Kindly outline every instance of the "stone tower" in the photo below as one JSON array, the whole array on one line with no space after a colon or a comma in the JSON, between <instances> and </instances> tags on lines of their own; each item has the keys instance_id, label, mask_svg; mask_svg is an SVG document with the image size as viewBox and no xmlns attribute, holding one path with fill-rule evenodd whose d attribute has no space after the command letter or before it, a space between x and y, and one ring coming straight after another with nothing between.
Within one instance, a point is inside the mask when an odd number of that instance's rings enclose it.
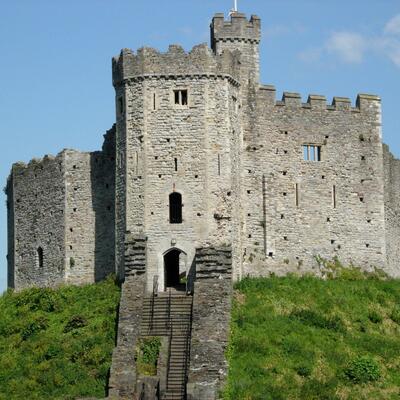
<instances>
[{"instance_id":1,"label":"stone tower","mask_svg":"<svg viewBox=\"0 0 400 400\"><path fill-rule=\"evenodd\" d=\"M241 130L238 114L240 91L238 58L228 50L215 55L206 45L197 46L187 53L179 46L174 45L164 54L149 48L142 48L135 54L129 50L123 50L119 57L113 59L113 81L116 92L117 123L116 128L116 210L117 268L122 275L125 233L144 234L147 238L147 281L150 286L153 275L158 275L161 290L169 281L179 280L190 274L196 248L212 243L216 245L240 240L238 216L236 208L240 202L239 191ZM236 262L238 269L240 262L238 255Z\"/></svg>"}]
</instances>

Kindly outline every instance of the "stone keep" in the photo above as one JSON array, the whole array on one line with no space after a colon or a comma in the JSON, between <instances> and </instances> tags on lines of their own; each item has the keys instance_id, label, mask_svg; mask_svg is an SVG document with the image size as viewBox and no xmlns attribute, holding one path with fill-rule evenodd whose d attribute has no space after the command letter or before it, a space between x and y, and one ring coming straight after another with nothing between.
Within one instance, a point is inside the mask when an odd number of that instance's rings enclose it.
<instances>
[{"instance_id":1,"label":"stone keep","mask_svg":"<svg viewBox=\"0 0 400 400\"><path fill-rule=\"evenodd\" d=\"M227 22L222 14L215 14L211 26L211 48L204 44L195 47L187 54L179 45L171 45L165 54L148 47L135 52L125 48L112 61L113 84L116 92L116 123L106 135L102 151L92 153L64 150L56 156L14 164L6 186L8 214L8 285L17 289L33 286L53 286L62 283L80 284L100 280L113 271L124 279L124 251L127 234L146 237L146 279L148 291L152 288L154 275L158 275L158 289L162 290L172 282L190 276L194 269L196 248L232 245L232 272L235 280L248 275L318 271L318 260L337 258L345 264L351 263L369 271L378 266L394 277L400 275L398 266L400 227L399 209L400 187L400 164L381 141L381 108L379 96L359 95L354 107L348 98L335 97L329 106L324 96L310 95L304 104L299 94L285 92L281 101L276 101L274 87L259 84L259 45L261 34L260 18L235 12Z\"/></svg>"}]
</instances>

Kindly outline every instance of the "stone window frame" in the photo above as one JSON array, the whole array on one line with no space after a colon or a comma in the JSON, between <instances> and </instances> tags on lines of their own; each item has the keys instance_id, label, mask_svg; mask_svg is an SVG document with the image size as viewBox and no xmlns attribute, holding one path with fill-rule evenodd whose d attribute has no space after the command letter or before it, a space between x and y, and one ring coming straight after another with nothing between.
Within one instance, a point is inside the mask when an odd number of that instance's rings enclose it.
<instances>
[{"instance_id":1,"label":"stone window frame","mask_svg":"<svg viewBox=\"0 0 400 400\"><path fill-rule=\"evenodd\" d=\"M322 160L322 146L321 144L311 143L303 143L302 146L302 151L303 161L308 162L321 162Z\"/></svg>"},{"instance_id":2,"label":"stone window frame","mask_svg":"<svg viewBox=\"0 0 400 400\"><path fill-rule=\"evenodd\" d=\"M174 87L171 91L171 102L174 108L177 109L186 109L190 107L190 98L191 98L189 89L186 85L181 87ZM186 104L181 104L176 103L176 96L177 92L184 92L182 91L186 91ZM182 98L180 94L179 97L180 101L182 101Z\"/></svg>"}]
</instances>

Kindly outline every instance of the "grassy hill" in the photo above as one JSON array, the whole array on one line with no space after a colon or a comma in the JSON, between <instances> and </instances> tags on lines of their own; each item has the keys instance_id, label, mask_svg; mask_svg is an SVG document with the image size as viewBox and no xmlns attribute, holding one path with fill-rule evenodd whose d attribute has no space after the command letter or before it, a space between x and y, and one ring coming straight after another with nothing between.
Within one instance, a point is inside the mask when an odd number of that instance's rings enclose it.
<instances>
[{"instance_id":1,"label":"grassy hill","mask_svg":"<svg viewBox=\"0 0 400 400\"><path fill-rule=\"evenodd\" d=\"M281 400L298 399L306 400L369 399L400 399L400 280L367 279L354 269L336 279L322 280L310 277L293 277L262 279L246 279L237 284L232 318L231 339L228 355L230 366L228 379L223 399Z\"/></svg>"},{"instance_id":2,"label":"grassy hill","mask_svg":"<svg viewBox=\"0 0 400 400\"><path fill-rule=\"evenodd\" d=\"M114 346L115 334L116 312L120 294L118 287L111 278L98 284L81 287L64 287L57 290L45 289L29 289L17 294L10 292L0 297L0 400L17 400L74 399L78 396L93 396L104 397L107 376L111 361L111 354Z\"/></svg>"}]
</instances>

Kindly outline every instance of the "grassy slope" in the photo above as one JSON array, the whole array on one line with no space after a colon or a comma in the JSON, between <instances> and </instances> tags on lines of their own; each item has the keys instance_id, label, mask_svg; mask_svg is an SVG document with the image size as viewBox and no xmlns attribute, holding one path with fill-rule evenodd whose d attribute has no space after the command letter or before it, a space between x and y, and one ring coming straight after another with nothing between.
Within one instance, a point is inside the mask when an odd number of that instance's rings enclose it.
<instances>
[{"instance_id":1,"label":"grassy slope","mask_svg":"<svg viewBox=\"0 0 400 400\"><path fill-rule=\"evenodd\" d=\"M17 294L8 293L0 297L0 400L27 399L73 399L79 396L104 396L107 376L111 361L111 353L114 346L116 310L119 299L119 289L111 278L106 281L98 284L81 287L64 287L57 290L43 289L29 289Z\"/></svg>"},{"instance_id":2,"label":"grassy slope","mask_svg":"<svg viewBox=\"0 0 400 400\"><path fill-rule=\"evenodd\" d=\"M277 400L302 399L311 400L358 399L400 399L400 281L356 280L335 279L325 281L310 277L300 278L293 277L279 278L274 277L269 279L246 279L237 285L232 320L232 332L228 356L230 363L228 382L224 393L225 399L237 400L244 399ZM353 383L345 373L351 362L361 356L367 356L378 363L381 375L378 381L365 383Z\"/></svg>"}]
</instances>

